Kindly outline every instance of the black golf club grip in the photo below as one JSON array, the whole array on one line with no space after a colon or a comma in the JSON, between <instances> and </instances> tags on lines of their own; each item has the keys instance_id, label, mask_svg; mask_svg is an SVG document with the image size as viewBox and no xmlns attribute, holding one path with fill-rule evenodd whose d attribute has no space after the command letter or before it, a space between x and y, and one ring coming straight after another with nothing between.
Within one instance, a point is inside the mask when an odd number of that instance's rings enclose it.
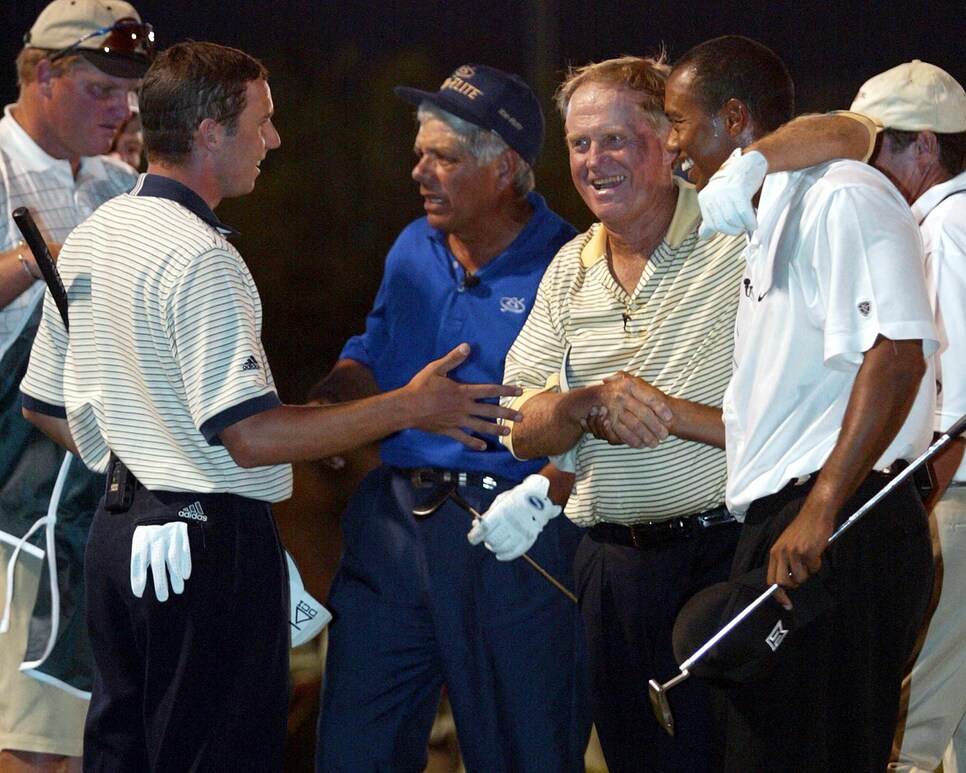
<instances>
[{"instance_id":1,"label":"black golf club grip","mask_svg":"<svg viewBox=\"0 0 966 773\"><path fill-rule=\"evenodd\" d=\"M63 321L65 328L69 329L68 316L68 303L67 294L46 243L35 223L27 207L19 207L12 213L12 217L31 251L57 306Z\"/></svg>"}]
</instances>

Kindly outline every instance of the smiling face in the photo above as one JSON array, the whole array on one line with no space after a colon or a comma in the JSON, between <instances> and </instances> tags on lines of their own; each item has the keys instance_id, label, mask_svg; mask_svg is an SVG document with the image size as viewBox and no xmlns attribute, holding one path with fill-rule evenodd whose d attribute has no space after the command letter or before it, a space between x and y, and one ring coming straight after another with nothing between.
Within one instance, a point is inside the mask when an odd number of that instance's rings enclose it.
<instances>
[{"instance_id":1,"label":"smiling face","mask_svg":"<svg viewBox=\"0 0 966 773\"><path fill-rule=\"evenodd\" d=\"M431 116L423 119L414 144L417 161L412 171L412 178L418 183L429 225L450 234L460 235L478 230L479 225L497 205L500 193L496 168L501 159L485 164L479 163L463 145L455 132L440 119Z\"/></svg>"},{"instance_id":2,"label":"smiling face","mask_svg":"<svg viewBox=\"0 0 966 773\"><path fill-rule=\"evenodd\" d=\"M592 213L611 230L619 230L621 225L631 223L645 215L658 196L674 195L671 174L674 154L664 149L664 139L640 106L639 97L634 90L620 84L589 82L574 90L568 107L565 127L572 179L577 190Z\"/></svg>"},{"instance_id":3,"label":"smiling face","mask_svg":"<svg viewBox=\"0 0 966 773\"><path fill-rule=\"evenodd\" d=\"M737 146L727 129L726 106L709 116L698 100L693 84L695 71L686 67L672 73L668 81L665 92L665 111L671 124L667 142L667 149L677 155L680 162L691 164L688 174L690 180L700 191Z\"/></svg>"},{"instance_id":4,"label":"smiling face","mask_svg":"<svg viewBox=\"0 0 966 773\"><path fill-rule=\"evenodd\" d=\"M217 127L223 134L218 153L216 171L221 197L225 198L243 195L252 191L260 171L259 165L269 151L280 146L280 137L272 122L274 111L270 88L265 80L260 79L247 83L245 105L239 117L234 132L229 132L222 126Z\"/></svg>"},{"instance_id":5,"label":"smiling face","mask_svg":"<svg viewBox=\"0 0 966 773\"><path fill-rule=\"evenodd\" d=\"M77 61L68 72L47 78L43 74L41 87L49 97L43 146L52 157L78 161L81 157L101 155L108 152L118 130L130 114L128 95L137 85L136 80L107 75L85 61Z\"/></svg>"}]
</instances>

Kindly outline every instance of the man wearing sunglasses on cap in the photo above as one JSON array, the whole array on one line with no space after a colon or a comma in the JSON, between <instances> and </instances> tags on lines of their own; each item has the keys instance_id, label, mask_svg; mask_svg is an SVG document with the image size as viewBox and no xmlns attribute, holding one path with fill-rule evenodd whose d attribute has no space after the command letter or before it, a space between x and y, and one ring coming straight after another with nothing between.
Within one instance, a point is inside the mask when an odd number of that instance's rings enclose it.
<instances>
[{"instance_id":1,"label":"man wearing sunglasses on cap","mask_svg":"<svg viewBox=\"0 0 966 773\"><path fill-rule=\"evenodd\" d=\"M27 34L16 64L20 94L0 120L0 460L0 601L8 596L7 574L17 542L48 510L64 453L22 417L18 390L41 314L44 286L40 272L9 214L20 206L28 207L55 257L68 233L106 200L132 187L136 177L122 164L102 157L129 113L128 96L150 64L154 34L131 5L120 0L55 0L43 10ZM48 590L43 552L31 544L21 551L13 569L12 600L2 611L9 615L9 629L0 638L0 771L78 769L93 669L84 621L83 556L89 523L104 488L104 476L92 474L78 459L71 460L60 498L53 508L57 517L57 586ZM53 593L59 594L59 616L53 611Z\"/></svg>"}]
</instances>

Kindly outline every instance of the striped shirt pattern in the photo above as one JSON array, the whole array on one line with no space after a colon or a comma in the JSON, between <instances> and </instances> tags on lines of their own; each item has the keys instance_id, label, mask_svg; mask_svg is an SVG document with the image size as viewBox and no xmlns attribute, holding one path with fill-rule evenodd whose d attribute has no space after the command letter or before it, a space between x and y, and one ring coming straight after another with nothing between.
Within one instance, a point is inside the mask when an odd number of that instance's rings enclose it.
<instances>
[{"instance_id":1,"label":"striped shirt pattern","mask_svg":"<svg viewBox=\"0 0 966 773\"><path fill-rule=\"evenodd\" d=\"M719 407L732 370L734 320L740 289L744 238L716 235L705 241L696 237L700 216L694 187L679 181L678 204L667 235L649 259L635 292L629 297L612 276L605 255L605 230L598 223L563 247L543 277L533 310L508 355L504 381L531 390L513 401L526 415L525 401L538 391L583 388L621 370L637 375L670 395ZM724 451L671 437L654 450L614 446L585 434L573 450L577 483L565 510L573 521L585 527L601 521L629 523L658 520L700 512L719 506L724 500L726 469Z\"/></svg>"},{"instance_id":2,"label":"striped shirt pattern","mask_svg":"<svg viewBox=\"0 0 966 773\"><path fill-rule=\"evenodd\" d=\"M12 212L23 205L29 209L41 233L48 243L62 244L71 230L94 211L102 202L132 188L135 178L126 165L109 158L83 158L75 180L69 161L52 158L41 149L14 119L9 105L0 123L0 242L0 251L8 251L23 239L11 216ZM20 333L44 292L44 282L37 281L16 299L0 311L0 357Z\"/></svg>"},{"instance_id":3,"label":"striped shirt pattern","mask_svg":"<svg viewBox=\"0 0 966 773\"><path fill-rule=\"evenodd\" d=\"M223 412L251 402L264 404L278 401L261 338L262 312L258 292L242 257L217 230L183 206L165 197L123 195L107 204L71 234L58 262L70 299L70 344L49 295L22 390L29 397L51 406L64 405L72 433L84 461L94 469L105 471L111 449L149 489L230 493L266 501L279 501L291 495L292 473L289 464L241 469L222 445L206 440L200 427Z\"/></svg>"}]
</instances>

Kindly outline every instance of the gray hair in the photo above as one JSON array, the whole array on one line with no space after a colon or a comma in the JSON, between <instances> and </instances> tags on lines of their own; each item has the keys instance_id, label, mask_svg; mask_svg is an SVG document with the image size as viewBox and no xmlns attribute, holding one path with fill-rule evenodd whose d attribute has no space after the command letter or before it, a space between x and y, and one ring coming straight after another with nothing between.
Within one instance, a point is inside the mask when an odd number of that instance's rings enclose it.
<instances>
[{"instance_id":1,"label":"gray hair","mask_svg":"<svg viewBox=\"0 0 966 773\"><path fill-rule=\"evenodd\" d=\"M481 165L490 163L506 150L511 150L516 158L516 168L512 183L513 191L523 197L535 188L535 177L532 167L495 132L472 123L450 113L427 101L423 101L417 109L417 120L421 126L427 118L437 118L454 132L463 148Z\"/></svg>"}]
</instances>

